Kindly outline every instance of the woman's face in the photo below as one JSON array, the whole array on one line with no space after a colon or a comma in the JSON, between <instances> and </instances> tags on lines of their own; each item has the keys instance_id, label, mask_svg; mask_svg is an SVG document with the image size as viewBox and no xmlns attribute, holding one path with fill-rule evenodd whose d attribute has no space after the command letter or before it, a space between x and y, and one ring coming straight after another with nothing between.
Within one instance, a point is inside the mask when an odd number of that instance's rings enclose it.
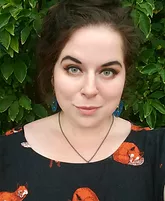
<instances>
[{"instance_id":1,"label":"woman's face","mask_svg":"<svg viewBox=\"0 0 165 201\"><path fill-rule=\"evenodd\" d=\"M119 34L106 26L90 26L79 29L75 32L65 46L60 55L54 69L54 89L57 100L65 116L79 125L87 127L98 125L101 121L109 118L115 110L119 103L121 98L125 81L125 68L122 44L122 40Z\"/></svg>"}]
</instances>

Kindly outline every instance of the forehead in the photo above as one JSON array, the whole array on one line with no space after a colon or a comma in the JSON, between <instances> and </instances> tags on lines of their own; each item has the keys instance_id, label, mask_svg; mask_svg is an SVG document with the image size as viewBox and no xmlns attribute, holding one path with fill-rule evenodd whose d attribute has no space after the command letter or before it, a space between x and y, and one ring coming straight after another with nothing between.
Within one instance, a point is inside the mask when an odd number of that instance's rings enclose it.
<instances>
[{"instance_id":1,"label":"forehead","mask_svg":"<svg viewBox=\"0 0 165 201\"><path fill-rule=\"evenodd\" d=\"M74 32L70 39L66 44L61 53L60 58L67 55L73 56L85 63L85 62L89 63L94 61L98 64L99 63L105 63L105 61L114 60L119 60L121 63L123 60L123 44L122 39L119 33L118 33L109 27L107 26L87 26L89 27L84 27Z\"/></svg>"}]
</instances>

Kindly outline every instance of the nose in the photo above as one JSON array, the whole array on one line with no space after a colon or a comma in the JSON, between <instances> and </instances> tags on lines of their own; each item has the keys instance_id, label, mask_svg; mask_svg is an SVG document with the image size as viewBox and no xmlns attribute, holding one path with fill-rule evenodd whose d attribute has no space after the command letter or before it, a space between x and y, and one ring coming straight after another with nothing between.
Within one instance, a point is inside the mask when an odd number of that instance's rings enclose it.
<instances>
[{"instance_id":1,"label":"nose","mask_svg":"<svg viewBox=\"0 0 165 201\"><path fill-rule=\"evenodd\" d=\"M87 98L91 98L95 97L98 93L98 90L96 84L96 79L95 75L88 75L84 80L83 86L81 91L82 95L86 96Z\"/></svg>"}]
</instances>

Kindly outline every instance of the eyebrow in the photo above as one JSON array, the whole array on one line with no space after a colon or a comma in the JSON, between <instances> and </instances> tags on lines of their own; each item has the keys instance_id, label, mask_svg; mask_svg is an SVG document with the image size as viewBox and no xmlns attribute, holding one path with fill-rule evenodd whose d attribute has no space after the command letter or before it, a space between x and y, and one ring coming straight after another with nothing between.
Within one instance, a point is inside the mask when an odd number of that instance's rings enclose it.
<instances>
[{"instance_id":1,"label":"eyebrow","mask_svg":"<svg viewBox=\"0 0 165 201\"><path fill-rule=\"evenodd\" d=\"M66 56L61 60L61 64L64 60L71 60L76 63L81 64L82 64L82 62L75 58L71 56Z\"/></svg>"},{"instance_id":2,"label":"eyebrow","mask_svg":"<svg viewBox=\"0 0 165 201\"><path fill-rule=\"evenodd\" d=\"M77 59L73 57L68 55L69 56L65 56L61 61L61 63L65 60L70 60L76 63L81 64L83 63ZM118 66L122 67L121 63L118 61L111 61L106 63L100 66L102 67L106 67L114 65L120 65Z\"/></svg>"}]
</instances>

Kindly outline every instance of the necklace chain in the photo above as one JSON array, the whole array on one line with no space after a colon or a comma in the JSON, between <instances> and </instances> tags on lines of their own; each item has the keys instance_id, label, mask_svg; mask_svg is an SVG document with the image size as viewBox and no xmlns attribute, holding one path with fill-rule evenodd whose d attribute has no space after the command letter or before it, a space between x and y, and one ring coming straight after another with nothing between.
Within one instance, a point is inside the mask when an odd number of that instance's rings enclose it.
<instances>
[{"instance_id":1,"label":"necklace chain","mask_svg":"<svg viewBox=\"0 0 165 201\"><path fill-rule=\"evenodd\" d=\"M90 159L91 160L86 160L76 149L71 143L65 134L62 128L60 115L60 111L58 117L59 125L60 129L63 135L69 144L76 153L87 163L88 163L93 159L100 149L104 142L108 136L108 134L109 134L113 124L114 120L114 116L112 116L112 121L108 130L108 131L103 139L95 152Z\"/></svg>"}]
</instances>

